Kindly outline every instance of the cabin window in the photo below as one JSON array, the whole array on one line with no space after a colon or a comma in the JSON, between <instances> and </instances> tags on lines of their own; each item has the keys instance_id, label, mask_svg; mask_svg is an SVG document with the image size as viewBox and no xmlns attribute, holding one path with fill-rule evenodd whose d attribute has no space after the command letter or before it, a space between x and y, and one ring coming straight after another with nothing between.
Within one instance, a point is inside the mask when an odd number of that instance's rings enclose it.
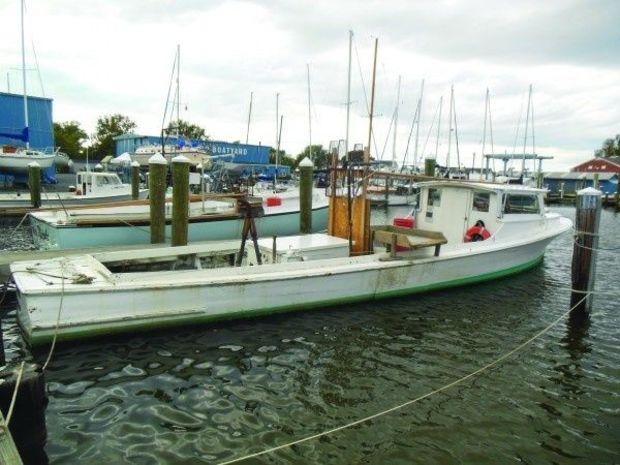
<instances>
[{"instance_id":1,"label":"cabin window","mask_svg":"<svg viewBox=\"0 0 620 465\"><path fill-rule=\"evenodd\" d=\"M473 211L484 212L489 212L490 197L490 193L486 192L474 192L473 202L472 209Z\"/></svg>"},{"instance_id":2,"label":"cabin window","mask_svg":"<svg viewBox=\"0 0 620 465\"><path fill-rule=\"evenodd\" d=\"M515 194L504 195L504 213L509 214L536 214L540 213L540 207L537 195Z\"/></svg>"},{"instance_id":3,"label":"cabin window","mask_svg":"<svg viewBox=\"0 0 620 465\"><path fill-rule=\"evenodd\" d=\"M439 207L441 203L441 191L438 189L433 188L429 188L428 191L427 205L428 207L433 206Z\"/></svg>"}]
</instances>

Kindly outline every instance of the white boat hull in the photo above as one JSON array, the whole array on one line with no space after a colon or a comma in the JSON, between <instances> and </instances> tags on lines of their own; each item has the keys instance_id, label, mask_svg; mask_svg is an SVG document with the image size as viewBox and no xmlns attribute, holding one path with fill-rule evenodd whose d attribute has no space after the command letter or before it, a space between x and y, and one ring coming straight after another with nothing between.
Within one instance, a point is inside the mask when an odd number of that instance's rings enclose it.
<instances>
[{"instance_id":1,"label":"white boat hull","mask_svg":"<svg viewBox=\"0 0 620 465\"><path fill-rule=\"evenodd\" d=\"M17 154L4 153L0 153L0 172L18 174L26 174L28 171L28 164L32 162L37 162L43 171L44 170L49 168L54 165L55 154L27 155L23 155L18 152Z\"/></svg>"},{"instance_id":2,"label":"white boat hull","mask_svg":"<svg viewBox=\"0 0 620 465\"><path fill-rule=\"evenodd\" d=\"M41 197L41 206L45 208L54 208L61 209L83 205L92 205L113 202L132 200L132 193L128 190L123 190L118 193L99 195L90 195L84 196L66 192L61 192L57 193L51 192L48 193L42 192ZM31 208L32 205L29 192L25 192L21 194L12 193L8 194L0 194L0 209L13 209L21 208L26 209ZM139 195L139 199L146 199L148 195L148 189L141 189Z\"/></svg>"},{"instance_id":3,"label":"white boat hull","mask_svg":"<svg viewBox=\"0 0 620 465\"><path fill-rule=\"evenodd\" d=\"M277 312L311 308L411 294L496 279L529 269L541 261L546 246L553 238L570 227L570 221L563 219L557 227L537 239L505 247L482 243L438 257L387 260L384 254L251 267L162 272L140 277L128 273L97 278L94 284L65 284L58 334L60 340L222 319L245 317ZM58 279L54 284L55 292L42 285L40 291L24 292L23 277L30 261L12 266L18 289L19 308L18 318L28 340L33 344L49 342L55 333L60 297Z\"/></svg>"}]
</instances>

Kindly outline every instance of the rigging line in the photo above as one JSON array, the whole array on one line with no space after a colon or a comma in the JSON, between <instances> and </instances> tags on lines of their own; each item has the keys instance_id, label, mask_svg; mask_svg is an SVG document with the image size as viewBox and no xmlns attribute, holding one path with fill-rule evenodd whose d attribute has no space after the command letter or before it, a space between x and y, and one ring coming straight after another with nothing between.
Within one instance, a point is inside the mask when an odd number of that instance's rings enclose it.
<instances>
[{"instance_id":1,"label":"rigging line","mask_svg":"<svg viewBox=\"0 0 620 465\"><path fill-rule=\"evenodd\" d=\"M353 39L353 43L355 51L360 77L362 83L362 87L365 99L366 109L366 113L370 115L370 105L368 99L368 95L367 95L365 83L361 66L361 63L355 39ZM371 134L372 139L375 147L375 153L377 154L379 153L375 136L373 130Z\"/></svg>"},{"instance_id":2,"label":"rigging line","mask_svg":"<svg viewBox=\"0 0 620 465\"><path fill-rule=\"evenodd\" d=\"M385 152L389 138L390 135L392 130L392 126L395 120L396 115L396 111L394 111L394 112L391 119L389 124L383 149L380 155L379 160L383 160L383 156Z\"/></svg>"},{"instance_id":3,"label":"rigging line","mask_svg":"<svg viewBox=\"0 0 620 465\"><path fill-rule=\"evenodd\" d=\"M436 118L438 114L439 108L439 104L438 104L435 111L429 130L427 134L427 137L424 144L422 152L422 157L426 151L428 141L429 141L431 133L435 123Z\"/></svg>"},{"instance_id":4,"label":"rigging line","mask_svg":"<svg viewBox=\"0 0 620 465\"><path fill-rule=\"evenodd\" d=\"M522 96L519 113L518 118L518 120L513 148L512 153L516 153L516 148L519 135L520 128L522 117L524 102L525 97L523 94Z\"/></svg>"},{"instance_id":5,"label":"rigging line","mask_svg":"<svg viewBox=\"0 0 620 465\"><path fill-rule=\"evenodd\" d=\"M498 358L476 370L449 383L415 398L390 408L340 426L293 441L258 452L246 455L238 458L221 462L217 465L227 465L242 462L248 459L264 455L328 435L333 433L359 425L393 412L432 396L433 395L444 391L488 370L522 349L527 346L540 337L545 334L561 321L573 310L583 303L590 293L588 292L583 298L567 311L563 313L544 328L508 352L505 353Z\"/></svg>"},{"instance_id":6,"label":"rigging line","mask_svg":"<svg viewBox=\"0 0 620 465\"><path fill-rule=\"evenodd\" d=\"M12 396L11 401L4 424L7 428L9 426L17 396L22 377L25 364L25 361L22 361L17 375L16 384Z\"/></svg>"},{"instance_id":7,"label":"rigging line","mask_svg":"<svg viewBox=\"0 0 620 465\"><path fill-rule=\"evenodd\" d=\"M419 107L419 101L418 101L410 129L405 152L403 156L403 159L401 165L401 172L404 170L405 164L407 160L410 143L414 127L415 127L416 123L419 124L419 121L417 121L418 117Z\"/></svg>"}]
</instances>

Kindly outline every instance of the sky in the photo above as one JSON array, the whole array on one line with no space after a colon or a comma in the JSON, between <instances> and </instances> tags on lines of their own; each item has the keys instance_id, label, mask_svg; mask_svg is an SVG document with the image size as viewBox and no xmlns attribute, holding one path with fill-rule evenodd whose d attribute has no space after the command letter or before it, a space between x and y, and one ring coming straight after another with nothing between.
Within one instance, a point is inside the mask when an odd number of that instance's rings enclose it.
<instances>
[{"instance_id":1,"label":"sky","mask_svg":"<svg viewBox=\"0 0 620 465\"><path fill-rule=\"evenodd\" d=\"M78 120L87 131L93 133L98 116L120 112L136 122L138 134L159 134L177 45L181 48L180 86L181 118L204 127L211 139L256 143L276 145L276 92L283 121L281 147L291 154L299 154L308 143L328 145L330 141L345 138L349 29L354 31L351 71L351 100L350 145L367 142L370 89L374 40L378 39L376 93L371 154L377 158L413 161L416 131L411 129L423 79L424 84L418 141L418 158L435 155L444 165L449 150L451 163L457 163L456 131L452 130L452 143L448 145L450 88L453 84L458 141L458 159L464 166L480 165L485 111L485 92L489 88L493 143L487 122L485 153L532 152L555 157L544 165L545 170L566 170L591 156L604 140L620 132L620 0L499 0L495 1L463 0L279 0L267 1L233 0L214 1L202 0L26 0L26 44L28 87L32 94L54 98L54 121ZM19 0L0 0L3 35L0 47L0 89L21 93ZM529 84L533 86L534 141L531 120L524 138ZM398 123L394 125L398 76L402 76ZM250 131L246 135L250 92L254 93ZM438 106L443 95L439 139L437 135ZM308 105L308 80L311 98Z\"/></svg>"}]
</instances>

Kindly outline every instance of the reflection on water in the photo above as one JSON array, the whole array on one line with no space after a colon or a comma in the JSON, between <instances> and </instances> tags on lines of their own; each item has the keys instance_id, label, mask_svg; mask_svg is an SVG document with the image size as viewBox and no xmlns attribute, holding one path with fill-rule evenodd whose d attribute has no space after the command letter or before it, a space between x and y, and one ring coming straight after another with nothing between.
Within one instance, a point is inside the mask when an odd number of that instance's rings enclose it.
<instances>
[{"instance_id":1,"label":"reflection on water","mask_svg":"<svg viewBox=\"0 0 620 465\"><path fill-rule=\"evenodd\" d=\"M543 265L527 273L490 283L404 298L130 336L60 346L49 369L48 450L52 463L179 464L213 463L254 452L355 420L433 390L486 364L530 337L568 309L571 238L567 235L551 244ZM620 435L619 366L620 358L617 301L596 296L590 320L568 319L523 351L480 376L405 409L329 437L244 463L398 464L459 463L619 463L618 439ZM619 288L617 254L599 258L597 284L607 290ZM618 218L605 211L601 228L608 233L601 246L617 245ZM9 358L21 355L17 330L13 320L8 322ZM570 217L573 209L559 209Z\"/></svg>"}]
</instances>

